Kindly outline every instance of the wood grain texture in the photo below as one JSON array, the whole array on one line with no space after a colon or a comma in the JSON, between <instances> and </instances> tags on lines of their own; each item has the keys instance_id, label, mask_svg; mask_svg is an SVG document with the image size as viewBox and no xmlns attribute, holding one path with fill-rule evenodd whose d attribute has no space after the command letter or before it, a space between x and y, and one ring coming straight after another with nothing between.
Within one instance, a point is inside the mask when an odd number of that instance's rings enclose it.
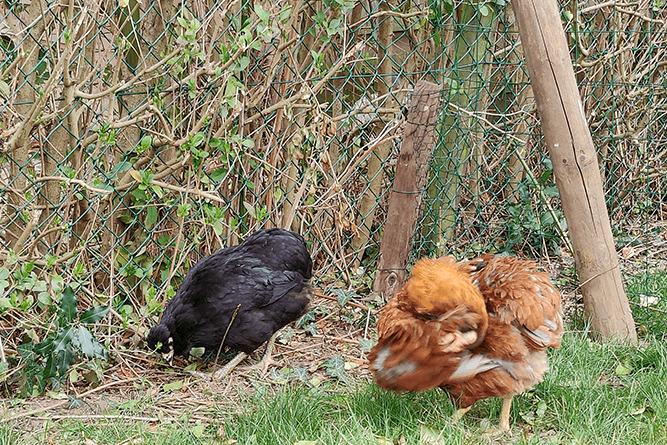
<instances>
[{"instance_id":1,"label":"wood grain texture","mask_svg":"<svg viewBox=\"0 0 667 445\"><path fill-rule=\"evenodd\" d=\"M556 0L512 0L529 73L542 126L556 178L571 241L587 315L592 319L592 330L605 338L636 342L637 338L634 323L622 282L595 149L585 117L562 25Z\"/></svg>"},{"instance_id":2,"label":"wood grain texture","mask_svg":"<svg viewBox=\"0 0 667 445\"><path fill-rule=\"evenodd\" d=\"M404 137L397 163L393 185L389 199L388 212L384 227L377 272L372 289L383 296L387 302L405 282L406 273L405 269L408 259L409 250L413 239L418 213L428 174L428 167L431 153L435 145L436 125L441 106L442 86L422 80L415 87L410 102Z\"/></svg>"}]
</instances>

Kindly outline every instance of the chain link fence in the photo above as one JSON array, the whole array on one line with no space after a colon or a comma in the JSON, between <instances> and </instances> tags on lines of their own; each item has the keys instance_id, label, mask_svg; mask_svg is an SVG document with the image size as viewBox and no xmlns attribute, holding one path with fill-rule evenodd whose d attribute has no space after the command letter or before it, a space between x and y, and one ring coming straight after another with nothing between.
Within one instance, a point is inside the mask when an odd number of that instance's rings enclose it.
<instances>
[{"instance_id":1,"label":"chain link fence","mask_svg":"<svg viewBox=\"0 0 667 445\"><path fill-rule=\"evenodd\" d=\"M511 7L503 1L379 1L313 0L284 2L136 0L86 2L6 1L0 8L0 43L2 50L0 89L0 303L2 335L13 349L26 332L36 342L46 333L64 287L72 285L81 304L111 306L121 325L141 332L152 324L190 266L201 257L240 240L257 228L277 226L299 231L309 241L318 285L368 291L374 275L390 189L412 86L422 78L442 85L443 107L419 220L416 224L413 255L453 254L459 258L490 250L509 251L532 257L567 255L566 228L540 126ZM638 260L628 274L629 293L640 323L652 329L667 307L660 256L664 244L665 174L667 107L667 10L660 2L643 0L628 6L606 2L562 2L562 16L586 114L598 152L614 230L622 256Z\"/></svg>"}]
</instances>

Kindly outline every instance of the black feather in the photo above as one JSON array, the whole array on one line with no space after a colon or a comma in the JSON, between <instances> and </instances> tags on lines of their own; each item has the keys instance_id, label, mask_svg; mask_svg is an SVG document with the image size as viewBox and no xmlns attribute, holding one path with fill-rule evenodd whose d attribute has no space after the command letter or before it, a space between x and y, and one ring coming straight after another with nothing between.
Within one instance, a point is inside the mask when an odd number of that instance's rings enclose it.
<instances>
[{"instance_id":1,"label":"black feather","mask_svg":"<svg viewBox=\"0 0 667 445\"><path fill-rule=\"evenodd\" d=\"M160 324L151 329L147 338L147 346L152 349L162 342L161 352L165 353L169 351L167 344L169 336L173 339L174 354L187 357L192 347L203 347L209 352L215 352L219 348L236 307L240 307L225 340L225 345L237 350L250 353L266 341L278 330L301 315L307 307L311 291L309 280L312 275L312 261L303 238L299 234L281 229L274 228L257 231L239 245L228 247L200 260L189 272L176 294L163 313Z\"/></svg>"}]
</instances>

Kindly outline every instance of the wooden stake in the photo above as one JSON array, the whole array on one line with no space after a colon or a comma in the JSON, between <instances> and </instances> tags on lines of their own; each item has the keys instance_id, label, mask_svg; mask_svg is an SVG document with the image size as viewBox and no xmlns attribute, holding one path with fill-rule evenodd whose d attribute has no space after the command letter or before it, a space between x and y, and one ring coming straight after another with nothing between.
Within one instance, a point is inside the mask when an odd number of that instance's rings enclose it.
<instances>
[{"instance_id":1,"label":"wooden stake","mask_svg":"<svg viewBox=\"0 0 667 445\"><path fill-rule=\"evenodd\" d=\"M402 144L396 167L389 203L387 218L385 222L377 271L373 287L374 291L380 293L387 302L404 283L409 252L414 235L419 208L428 177L429 160L435 144L437 118L441 110L442 86L426 81L420 81L416 85L412 95Z\"/></svg>"},{"instance_id":2,"label":"wooden stake","mask_svg":"<svg viewBox=\"0 0 667 445\"><path fill-rule=\"evenodd\" d=\"M534 92L542 127L552 163L574 252L574 257L584 299L585 311L592 321L592 329L604 338L637 342L637 336L627 297L624 290L605 200L596 152L585 117L556 0L511 0L525 53L527 66Z\"/></svg>"}]
</instances>

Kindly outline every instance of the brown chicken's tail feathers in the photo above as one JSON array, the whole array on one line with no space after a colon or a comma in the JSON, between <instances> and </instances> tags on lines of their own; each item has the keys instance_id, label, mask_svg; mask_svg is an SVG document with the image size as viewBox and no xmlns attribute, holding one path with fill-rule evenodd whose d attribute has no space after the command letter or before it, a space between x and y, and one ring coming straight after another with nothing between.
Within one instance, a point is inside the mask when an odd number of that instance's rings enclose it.
<instances>
[{"instance_id":1,"label":"brown chicken's tail feathers","mask_svg":"<svg viewBox=\"0 0 667 445\"><path fill-rule=\"evenodd\" d=\"M469 275L484 297L488 312L508 324L517 324L525 338L534 348L559 347L563 329L563 319L560 295L545 272L540 271L536 263L508 256L495 256L485 255L465 263L472 271Z\"/></svg>"}]
</instances>

